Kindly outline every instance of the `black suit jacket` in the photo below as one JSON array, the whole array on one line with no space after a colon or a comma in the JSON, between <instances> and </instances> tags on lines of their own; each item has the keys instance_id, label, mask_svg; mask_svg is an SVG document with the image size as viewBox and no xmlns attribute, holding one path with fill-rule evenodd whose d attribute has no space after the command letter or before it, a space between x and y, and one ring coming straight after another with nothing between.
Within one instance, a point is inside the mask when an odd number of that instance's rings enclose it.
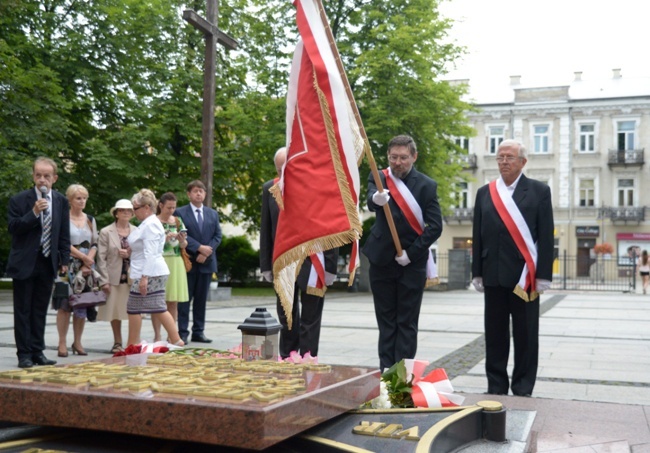
<instances>
[{"instance_id":1,"label":"black suit jacket","mask_svg":"<svg viewBox=\"0 0 650 453\"><path fill-rule=\"evenodd\" d=\"M437 182L413 168L403 181L409 189L422 210L425 225L423 233L419 235L410 225L395 201L391 198L388 203L395 225L401 246L411 261L411 265L426 267L427 260L430 246L439 238L442 232L442 217L437 195ZM377 190L373 176L371 173L368 180L367 204L370 210L376 213L376 220L364 245L363 252L368 258L371 264L384 266L393 261L396 255L396 250L383 207L377 206L372 200L372 196ZM386 187L384 174L380 171L380 177L384 188Z\"/></svg>"},{"instance_id":2,"label":"black suit jacket","mask_svg":"<svg viewBox=\"0 0 650 453\"><path fill-rule=\"evenodd\" d=\"M472 257L472 269L473 277L482 277L484 286L499 286L514 289L521 275L525 262L524 258L516 246L505 225L498 214L490 196L488 184L478 190L474 207ZM554 254L554 224L550 188L545 184L522 175L513 194L513 200L521 212L530 230L533 240L537 243L538 257L536 268L536 278L552 281L552 266Z\"/></svg>"},{"instance_id":3,"label":"black suit jacket","mask_svg":"<svg viewBox=\"0 0 650 453\"><path fill-rule=\"evenodd\" d=\"M269 191L275 181L271 180L264 183L262 191L262 205L261 220L260 243L260 272L273 271L273 258L274 242L279 214L279 208L273 196ZM311 270L311 259L307 256L300 270L297 280L298 285L301 291L306 291ZM325 262L325 269L328 273L337 274L338 248L323 251Z\"/></svg>"},{"instance_id":4,"label":"black suit jacket","mask_svg":"<svg viewBox=\"0 0 650 453\"><path fill-rule=\"evenodd\" d=\"M31 188L17 194L10 199L8 217L8 230L12 237L12 245L6 270L7 276L16 279L26 279L32 275L40 249L42 232L41 216L36 217L32 211L37 198L35 189ZM55 276L59 266L68 266L70 253L70 235L69 204L67 198L58 192L52 190L51 208L52 212L51 261Z\"/></svg>"},{"instance_id":5,"label":"black suit jacket","mask_svg":"<svg viewBox=\"0 0 650 453\"><path fill-rule=\"evenodd\" d=\"M203 227L200 231L198 225L195 215L193 205L189 204L178 208L173 215L180 217L187 229L187 251L191 258L192 264L190 272L211 273L216 273L218 269L216 251L222 240L222 232L220 226L218 213L213 209L206 207L202 208L203 220ZM197 251L200 245L209 245L213 250L212 255L203 263L196 263Z\"/></svg>"}]
</instances>

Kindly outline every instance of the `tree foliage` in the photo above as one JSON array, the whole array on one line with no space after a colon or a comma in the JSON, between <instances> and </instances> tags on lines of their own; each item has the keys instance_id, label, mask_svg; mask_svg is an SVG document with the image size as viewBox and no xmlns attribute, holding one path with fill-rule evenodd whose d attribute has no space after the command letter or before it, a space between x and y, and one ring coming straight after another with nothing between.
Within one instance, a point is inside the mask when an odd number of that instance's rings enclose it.
<instances>
[{"instance_id":1,"label":"tree foliage","mask_svg":"<svg viewBox=\"0 0 650 453\"><path fill-rule=\"evenodd\" d=\"M259 257L258 252L254 250L248 238L243 236L224 237L217 251L219 266L219 273L225 281L231 282L235 281L240 282L246 282L254 278L254 272L259 266Z\"/></svg>"},{"instance_id":2,"label":"tree foliage","mask_svg":"<svg viewBox=\"0 0 650 453\"><path fill-rule=\"evenodd\" d=\"M104 0L96 3L71 0L5 0L0 3L0 193L4 200L31 185L31 164L38 154L54 158L60 165L58 189L63 192L70 183L81 183L89 189L88 212L97 216L100 226L109 222L108 210L118 198L128 198L143 186L160 193L173 190L184 204L186 182L200 177L201 125L204 46L202 34L182 19L182 11L188 7L205 16L205 0ZM392 136L406 132L414 137L419 147L418 168L438 180L443 208L448 202L452 183L459 175L459 166L447 164L460 151L449 138L469 135L463 114L470 106L460 101L463 90L439 79L462 51L445 40L450 24L438 15L438 0L339 0L323 2L378 165L386 166L386 144ZM232 0L219 2L219 28L239 41L239 49L234 52L217 45L217 56L213 200L224 220L242 224L251 232L258 230L262 183L276 175L272 160L275 150L285 143L285 97L290 63L297 36L294 6L287 0ZM0 236L0 251L3 259L9 246L7 235ZM6 201L0 220L0 228L6 225ZM364 163L362 181L369 170Z\"/></svg>"}]
</instances>

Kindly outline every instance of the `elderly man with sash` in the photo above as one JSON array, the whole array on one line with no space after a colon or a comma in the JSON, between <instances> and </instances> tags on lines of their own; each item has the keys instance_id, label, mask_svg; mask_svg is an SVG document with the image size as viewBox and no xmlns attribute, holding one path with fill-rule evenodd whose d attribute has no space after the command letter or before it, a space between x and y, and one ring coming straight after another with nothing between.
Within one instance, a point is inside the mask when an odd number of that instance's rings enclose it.
<instances>
[{"instance_id":1,"label":"elderly man with sash","mask_svg":"<svg viewBox=\"0 0 650 453\"><path fill-rule=\"evenodd\" d=\"M540 307L539 294L550 288L554 250L554 229L551 193L547 184L526 177L521 171L527 162L525 146L514 140L504 140L498 147L496 159L501 177L478 189L474 207L473 228L472 261L473 285L477 290L484 293L484 313L486 352L486 371L489 394L508 394L509 389L517 396L531 396L535 384L538 365L538 342ZM510 321L512 317L514 352L514 368L510 386L507 371L510 344Z\"/></svg>"},{"instance_id":2,"label":"elderly man with sash","mask_svg":"<svg viewBox=\"0 0 650 453\"><path fill-rule=\"evenodd\" d=\"M415 142L410 136L400 135L392 139L388 145L389 168L379 173L385 191L378 192L372 173L369 177L367 203L369 210L376 213L376 220L362 250L370 262L369 274L379 332L378 351L381 371L404 359L414 358L417 350L418 323L424 288L437 279L435 266L429 247L440 237L442 230L442 218L437 196L437 183L412 167L418 156ZM383 207L387 203L389 207L403 253L398 256Z\"/></svg>"}]
</instances>

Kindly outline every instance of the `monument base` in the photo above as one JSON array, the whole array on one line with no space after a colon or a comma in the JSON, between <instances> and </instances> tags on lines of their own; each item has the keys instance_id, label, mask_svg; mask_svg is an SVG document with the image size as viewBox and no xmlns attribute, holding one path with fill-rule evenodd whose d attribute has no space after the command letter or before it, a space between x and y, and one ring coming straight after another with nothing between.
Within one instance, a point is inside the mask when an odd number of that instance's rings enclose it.
<instances>
[{"instance_id":1,"label":"monument base","mask_svg":"<svg viewBox=\"0 0 650 453\"><path fill-rule=\"evenodd\" d=\"M489 411L479 403L475 406L435 409L356 410L343 414L307 431L264 449L265 453L302 453L306 452L337 453L344 451L358 451L383 453L388 451L444 453L462 451L468 453L523 453L526 449L528 434L534 418L534 412L520 411L508 411L508 427L506 440L501 422L505 419L504 411ZM3 426L0 422L0 444L4 451L24 451L26 445L44 450L87 451L106 453L120 453L126 451L158 451L206 453L215 451L215 446L198 442L174 441L132 435L77 429L28 426ZM218 451L225 453L240 453L246 451L238 448L219 446ZM5 445L13 441L16 445L16 450L6 449Z\"/></svg>"},{"instance_id":2,"label":"monument base","mask_svg":"<svg viewBox=\"0 0 650 453\"><path fill-rule=\"evenodd\" d=\"M84 382L73 385L75 377L67 378L67 384L54 381L46 381L47 367L34 368L31 373L18 370L0 375L0 421L106 431L164 439L193 442L256 450L262 450L357 407L378 395L379 371L365 368L341 366L330 366L327 372L317 372L306 369L300 375L278 376L277 379L304 379L304 389L296 394L267 402L245 397L240 400L223 398L210 394L157 393L150 390L138 390L137 382L120 387L113 383L105 385L94 385ZM98 362L113 365L125 365L125 357L118 357ZM175 379L179 382L184 377L179 366ZM29 381L30 376L40 376L40 380ZM246 377L246 372L237 372L238 377ZM103 378L97 377L94 382L101 384Z\"/></svg>"}]
</instances>

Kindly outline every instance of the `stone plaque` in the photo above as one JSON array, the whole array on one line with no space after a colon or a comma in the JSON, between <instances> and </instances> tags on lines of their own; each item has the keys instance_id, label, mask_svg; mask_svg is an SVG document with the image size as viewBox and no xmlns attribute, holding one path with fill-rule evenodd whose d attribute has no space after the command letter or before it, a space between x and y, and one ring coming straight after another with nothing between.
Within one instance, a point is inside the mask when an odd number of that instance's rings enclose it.
<instances>
[{"instance_id":1,"label":"stone plaque","mask_svg":"<svg viewBox=\"0 0 650 453\"><path fill-rule=\"evenodd\" d=\"M212 369L199 380L187 381L185 366L173 367L171 383L166 387L169 377L155 378L151 372L155 365L128 367L124 356L94 362L60 367L44 367L0 373L0 420L38 425L81 428L257 450L262 450L357 407L378 395L379 371L374 369L340 366L305 368L260 374L250 370L240 369L229 372L223 369ZM222 372L224 379L245 380L251 388L222 390L224 383L216 382ZM109 366L112 373L97 373L89 381L82 367ZM272 380L278 391L266 391L258 379ZM48 368L55 369L64 376L58 380L48 375ZM128 376L127 380L114 381L114 375ZM298 386L292 390L286 389L296 381Z\"/></svg>"}]
</instances>

